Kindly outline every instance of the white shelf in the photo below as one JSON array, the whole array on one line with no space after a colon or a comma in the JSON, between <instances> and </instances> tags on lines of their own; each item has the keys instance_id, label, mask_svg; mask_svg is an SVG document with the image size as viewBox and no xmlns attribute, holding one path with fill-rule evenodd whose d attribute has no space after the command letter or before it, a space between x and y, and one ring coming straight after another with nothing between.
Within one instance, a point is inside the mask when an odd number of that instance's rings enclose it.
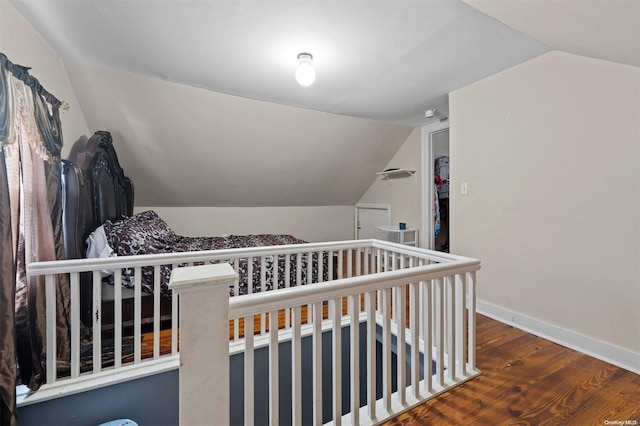
<instances>
[{"instance_id":1,"label":"white shelf","mask_svg":"<svg viewBox=\"0 0 640 426\"><path fill-rule=\"evenodd\" d=\"M396 169L394 170L389 170L375 173L377 174L377 175L382 177L384 179L389 179L399 177L404 177L415 176L415 170L401 169Z\"/></svg>"},{"instance_id":2,"label":"white shelf","mask_svg":"<svg viewBox=\"0 0 640 426\"><path fill-rule=\"evenodd\" d=\"M377 227L376 237L379 239L392 242L413 246L418 246L418 230L415 228L398 229L400 228L397 225L393 226L381 226Z\"/></svg>"}]
</instances>

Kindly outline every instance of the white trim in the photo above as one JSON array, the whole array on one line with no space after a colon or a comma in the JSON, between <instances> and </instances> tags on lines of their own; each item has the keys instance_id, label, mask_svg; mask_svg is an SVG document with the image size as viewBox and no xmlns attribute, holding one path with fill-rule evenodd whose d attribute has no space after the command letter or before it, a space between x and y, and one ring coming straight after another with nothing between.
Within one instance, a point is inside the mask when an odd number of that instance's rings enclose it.
<instances>
[{"instance_id":1,"label":"white trim","mask_svg":"<svg viewBox=\"0 0 640 426\"><path fill-rule=\"evenodd\" d=\"M387 210L387 224L391 224L391 204L363 203L359 203L355 205L354 214L354 239L357 240L359 239L358 224L358 209L364 209Z\"/></svg>"},{"instance_id":2,"label":"white trim","mask_svg":"<svg viewBox=\"0 0 640 426\"><path fill-rule=\"evenodd\" d=\"M169 287L174 293L179 294L190 292L197 292L204 288L226 288L233 285L234 281L238 279L238 275L230 264L226 263L193 266L185 268L177 268L172 271Z\"/></svg>"},{"instance_id":3,"label":"white trim","mask_svg":"<svg viewBox=\"0 0 640 426\"><path fill-rule=\"evenodd\" d=\"M25 386L18 386L16 389L16 398L17 406L19 407L67 396L137 379L177 369L179 368L179 358L176 354L175 356L166 356L161 359L157 360L146 361L140 364L134 364L116 369L104 370L99 373L81 376L70 383L63 379L56 382L52 385L44 384L37 392L32 392Z\"/></svg>"},{"instance_id":4,"label":"white trim","mask_svg":"<svg viewBox=\"0 0 640 426\"><path fill-rule=\"evenodd\" d=\"M354 206L357 208L361 208L376 209L390 210L391 206L390 204L370 203L358 203Z\"/></svg>"},{"instance_id":5,"label":"white trim","mask_svg":"<svg viewBox=\"0 0 640 426\"><path fill-rule=\"evenodd\" d=\"M577 332L560 327L540 320L481 300L477 300L477 312L491 318L546 339L566 347L580 352L640 375L640 353L629 350L610 343L604 342Z\"/></svg>"},{"instance_id":6,"label":"white trim","mask_svg":"<svg viewBox=\"0 0 640 426\"><path fill-rule=\"evenodd\" d=\"M431 217L433 198L434 198L433 185L434 167L432 134L449 128L449 121L447 120L442 122L438 122L425 126L421 128L421 187L420 191L421 197L421 227L423 231L421 238L421 247L429 249L433 249L434 243L434 227L433 220L426 220Z\"/></svg>"}]
</instances>

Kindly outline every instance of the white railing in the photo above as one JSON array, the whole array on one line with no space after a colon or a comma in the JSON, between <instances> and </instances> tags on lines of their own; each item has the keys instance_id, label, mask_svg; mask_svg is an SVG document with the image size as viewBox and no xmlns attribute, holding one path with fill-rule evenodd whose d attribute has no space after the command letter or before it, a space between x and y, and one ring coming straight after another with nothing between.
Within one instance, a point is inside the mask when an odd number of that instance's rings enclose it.
<instances>
[{"instance_id":1,"label":"white railing","mask_svg":"<svg viewBox=\"0 0 640 426\"><path fill-rule=\"evenodd\" d=\"M468 380L479 373L475 367L475 275L480 261L370 240L355 257L355 276L313 286L305 286L229 299L228 319L244 323L244 336L230 343L230 354L240 353L244 357L242 412L231 411L231 423L258 424L377 424ZM193 406L208 406L206 410L181 410L181 424L196 424L214 413L225 412L230 399L220 398L220 406L211 405L213 389L206 393L183 390L181 381L180 395ZM291 377L282 383L279 368L283 354L290 361ZM228 333L224 330L217 336L211 336L210 348L220 348ZM302 355L305 338L311 341L311 360L304 361ZM262 368L268 368L268 385L263 383L253 375ZM213 369L217 375L226 369L226 382L230 381L227 359ZM204 317L190 306L182 305L192 318ZM322 351L324 334L330 335L330 352ZM311 404L303 406L302 392L312 393ZM208 371L199 365L192 365L201 378ZM264 348L269 352L261 364L257 351ZM307 379L303 384L303 364L310 365ZM189 278L180 278L173 284L177 287L189 282ZM329 381L331 392L323 394L324 381ZM290 343L290 352L282 353L283 342ZM267 402L267 408L255 409L261 399ZM269 332L265 333L263 317L267 318ZM283 394L290 395L290 401L280 401ZM348 352L348 365L342 365L343 358ZM343 391L348 394L348 403L343 403ZM380 346L382 359L375 359ZM283 402L287 412L279 412ZM348 339L344 341L343 331L348 332ZM186 367L184 374L194 376ZM214 352L207 356L217 358ZM366 270L372 273L357 274Z\"/></svg>"},{"instance_id":2,"label":"white railing","mask_svg":"<svg viewBox=\"0 0 640 426\"><path fill-rule=\"evenodd\" d=\"M81 259L33 263L27 266L29 275L45 275L45 293L47 309L46 361L46 384L22 403L29 403L71 392L78 392L88 387L93 387L137 377L135 371L160 371L176 368L178 364L178 297L172 298L170 342L168 353L161 352L160 347L162 327L160 313L162 268L224 262L232 263L236 272L245 265L246 293L266 290L266 274L270 272L274 280L286 288L302 283L307 284L340 278L343 272L343 258L351 259L353 251L365 246L366 242L347 241L343 242L308 244L193 252L118 257L103 259ZM56 316L56 286L59 276L65 277L70 289L70 360L62 360L70 366L62 372L57 369ZM114 270L113 300L108 302L113 312L114 318L112 342L113 354L108 366L103 365L102 321L104 304L101 296L102 280L100 272L104 270ZM153 281L153 305L152 337L142 338L142 288L143 276ZM93 289L91 324L83 324L91 330L91 341L82 340L80 314L80 285L90 285ZM133 285L133 319L131 336L124 336L125 327L122 309L123 290L121 284L128 279ZM354 267L349 259L344 269L348 275L354 273ZM153 343L152 352L143 354L143 349L150 339ZM274 263L286 265L284 273L278 275L278 268L273 268ZM237 282L231 290L236 295L242 292ZM123 342L129 350L123 353ZM236 324L235 339L239 338ZM327 261L323 262L317 262L318 257ZM315 273L311 270L315 264L317 269Z\"/></svg>"},{"instance_id":3,"label":"white railing","mask_svg":"<svg viewBox=\"0 0 640 426\"><path fill-rule=\"evenodd\" d=\"M247 296L230 298L229 309L231 353L245 352L267 346L274 356L278 351L276 343L290 339L294 350L294 376L299 377L300 340L309 336L316 346L320 343L322 332L332 332L332 348L354 348L349 370L351 375L359 375L361 365L354 345L343 343L337 330L347 326L353 342L361 338L357 324L366 324L367 353L375 358L376 333L381 333L383 377L381 390L375 389L372 373L376 360L367 358L366 395L382 392L382 399L374 403L369 396L361 409L357 385L350 389L351 420L385 418L381 413L397 413L400 408L439 393L477 374L474 356L475 273L480 264L477 260L374 240L353 241L124 257L104 259L85 259L29 264L28 274L45 276L47 307L47 383L22 403L31 403L61 395L176 368L178 364L178 297L173 297L171 330L161 330L160 306L160 269L163 265L182 266L227 262L239 273L239 266L244 260L247 270ZM71 349L70 370L61 376L56 369L56 344L55 325L55 275L67 275L71 292ZM113 347L113 362L107 366L102 363L102 310L100 270L115 270ZM93 341L82 342L78 299L82 274L91 273L94 298L92 320ZM134 298L132 337L124 336L120 305L122 274L133 268ZM154 303L153 328L142 340L142 320L141 313L143 268L153 268ZM398 359L410 358L409 375L405 377L405 363L397 363L398 382L396 391L391 392L391 347L394 339ZM342 417L340 389L335 390L332 417L337 424ZM277 407L279 383L272 370L271 394L273 407ZM340 359L331 359L333 382L341 382ZM169 333L171 342L166 353L160 350L161 333ZM322 367L315 366L313 388L318 391ZM431 364L431 359L436 363L435 375L418 373ZM87 371L81 354L88 351L93 362ZM274 292L265 290L272 282L279 282L282 289ZM124 339L131 343L132 350L129 356L122 351ZM252 403L250 397L244 405L250 418ZM241 291L235 279L232 293L237 296ZM301 408L294 404L295 417L301 415ZM298 380L293 385L296 392L302 384ZM142 347L151 345L153 349L147 353ZM355 376L349 381L359 384ZM279 418L274 408L272 417ZM342 300L348 304L343 311ZM409 317L404 317L408 305Z\"/></svg>"}]
</instances>

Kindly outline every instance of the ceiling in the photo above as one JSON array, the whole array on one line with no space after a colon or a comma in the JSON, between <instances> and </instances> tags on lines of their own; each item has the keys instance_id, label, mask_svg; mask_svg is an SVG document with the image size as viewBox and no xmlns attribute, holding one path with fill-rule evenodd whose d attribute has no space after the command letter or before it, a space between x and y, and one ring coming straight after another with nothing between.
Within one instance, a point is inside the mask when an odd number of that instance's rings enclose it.
<instances>
[{"instance_id":1,"label":"ceiling","mask_svg":"<svg viewBox=\"0 0 640 426\"><path fill-rule=\"evenodd\" d=\"M535 0L462 0L486 14L539 41L554 49L593 58L606 60L634 66L640 68L640 0L549 0L545 1Z\"/></svg>"},{"instance_id":2,"label":"ceiling","mask_svg":"<svg viewBox=\"0 0 640 426\"><path fill-rule=\"evenodd\" d=\"M338 114L385 121L417 127L448 115L448 93L548 51L544 44L518 32L459 0L401 1L246 1L166 1L144 0L115 1L39 0L11 0L13 4L65 61L129 72L243 97ZM310 87L300 87L293 78L299 52L310 52L313 56L318 80ZM426 109L436 109L440 113L434 118L426 119Z\"/></svg>"},{"instance_id":3,"label":"ceiling","mask_svg":"<svg viewBox=\"0 0 640 426\"><path fill-rule=\"evenodd\" d=\"M75 94L88 129L112 131L123 168L136 184L136 206L288 206L355 205L408 137L420 137L413 129L448 116L448 93L555 49L640 67L640 0L448 0L344 1L267 0L261 1L129 0L9 0L12 5L57 53L64 65ZM313 53L317 79L311 87L299 87L294 78L297 53ZM438 110L433 118L425 118L426 109Z\"/></svg>"}]
</instances>

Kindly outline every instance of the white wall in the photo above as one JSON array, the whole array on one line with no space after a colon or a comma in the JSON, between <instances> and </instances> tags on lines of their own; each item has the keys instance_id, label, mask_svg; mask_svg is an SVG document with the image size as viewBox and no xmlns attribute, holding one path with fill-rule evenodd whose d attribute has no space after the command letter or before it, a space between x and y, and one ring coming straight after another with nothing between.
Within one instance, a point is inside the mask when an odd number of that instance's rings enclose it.
<instances>
[{"instance_id":1,"label":"white wall","mask_svg":"<svg viewBox=\"0 0 640 426\"><path fill-rule=\"evenodd\" d=\"M499 310L524 317L594 343L605 342L611 350L626 354L640 372L640 183L640 70L634 67L557 52L552 52L454 92L450 95L452 188L468 181L469 195L451 194L451 252L481 258L482 268L479 274L478 298Z\"/></svg>"},{"instance_id":2,"label":"white wall","mask_svg":"<svg viewBox=\"0 0 640 426\"><path fill-rule=\"evenodd\" d=\"M417 171L415 177L404 177L385 180L377 178L357 203L382 204L389 204L391 208L391 224L396 225L400 222L405 222L409 228L421 228L420 212L421 198L421 130L416 127L398 151L383 169L392 168L403 168Z\"/></svg>"},{"instance_id":3,"label":"white wall","mask_svg":"<svg viewBox=\"0 0 640 426\"><path fill-rule=\"evenodd\" d=\"M353 238L354 220L354 206L320 206L318 207L196 207L190 208L168 207L136 207L135 212L150 210L156 211L176 233L189 236L216 236L234 234L238 235L274 233L281 234L288 234L311 242L348 240Z\"/></svg>"},{"instance_id":4,"label":"white wall","mask_svg":"<svg viewBox=\"0 0 640 426\"><path fill-rule=\"evenodd\" d=\"M449 121L439 122L439 121L414 130L392 159L383 169L392 168L404 168L416 171L416 178L400 178L389 180L376 179L359 201L359 203L386 204L391 205L391 225L400 222L406 222L408 227L418 228L420 234L419 238L423 247L427 246L424 232L426 232L422 217L422 211L433 207L431 202L426 204L426 209L422 206L425 201L423 191L425 184L423 170L427 165L423 163L428 147L429 134L449 127ZM432 178L427 181L432 184Z\"/></svg>"},{"instance_id":5,"label":"white wall","mask_svg":"<svg viewBox=\"0 0 640 426\"><path fill-rule=\"evenodd\" d=\"M29 72L33 77L37 78L44 88L60 100L68 103L72 109L61 113L61 117L64 143L62 154L63 158L67 156L74 143L80 139L85 140L89 132L84 116L79 106L62 61L56 53L24 19L8 1L0 0L0 52L4 53L11 62L32 68Z\"/></svg>"}]
</instances>

